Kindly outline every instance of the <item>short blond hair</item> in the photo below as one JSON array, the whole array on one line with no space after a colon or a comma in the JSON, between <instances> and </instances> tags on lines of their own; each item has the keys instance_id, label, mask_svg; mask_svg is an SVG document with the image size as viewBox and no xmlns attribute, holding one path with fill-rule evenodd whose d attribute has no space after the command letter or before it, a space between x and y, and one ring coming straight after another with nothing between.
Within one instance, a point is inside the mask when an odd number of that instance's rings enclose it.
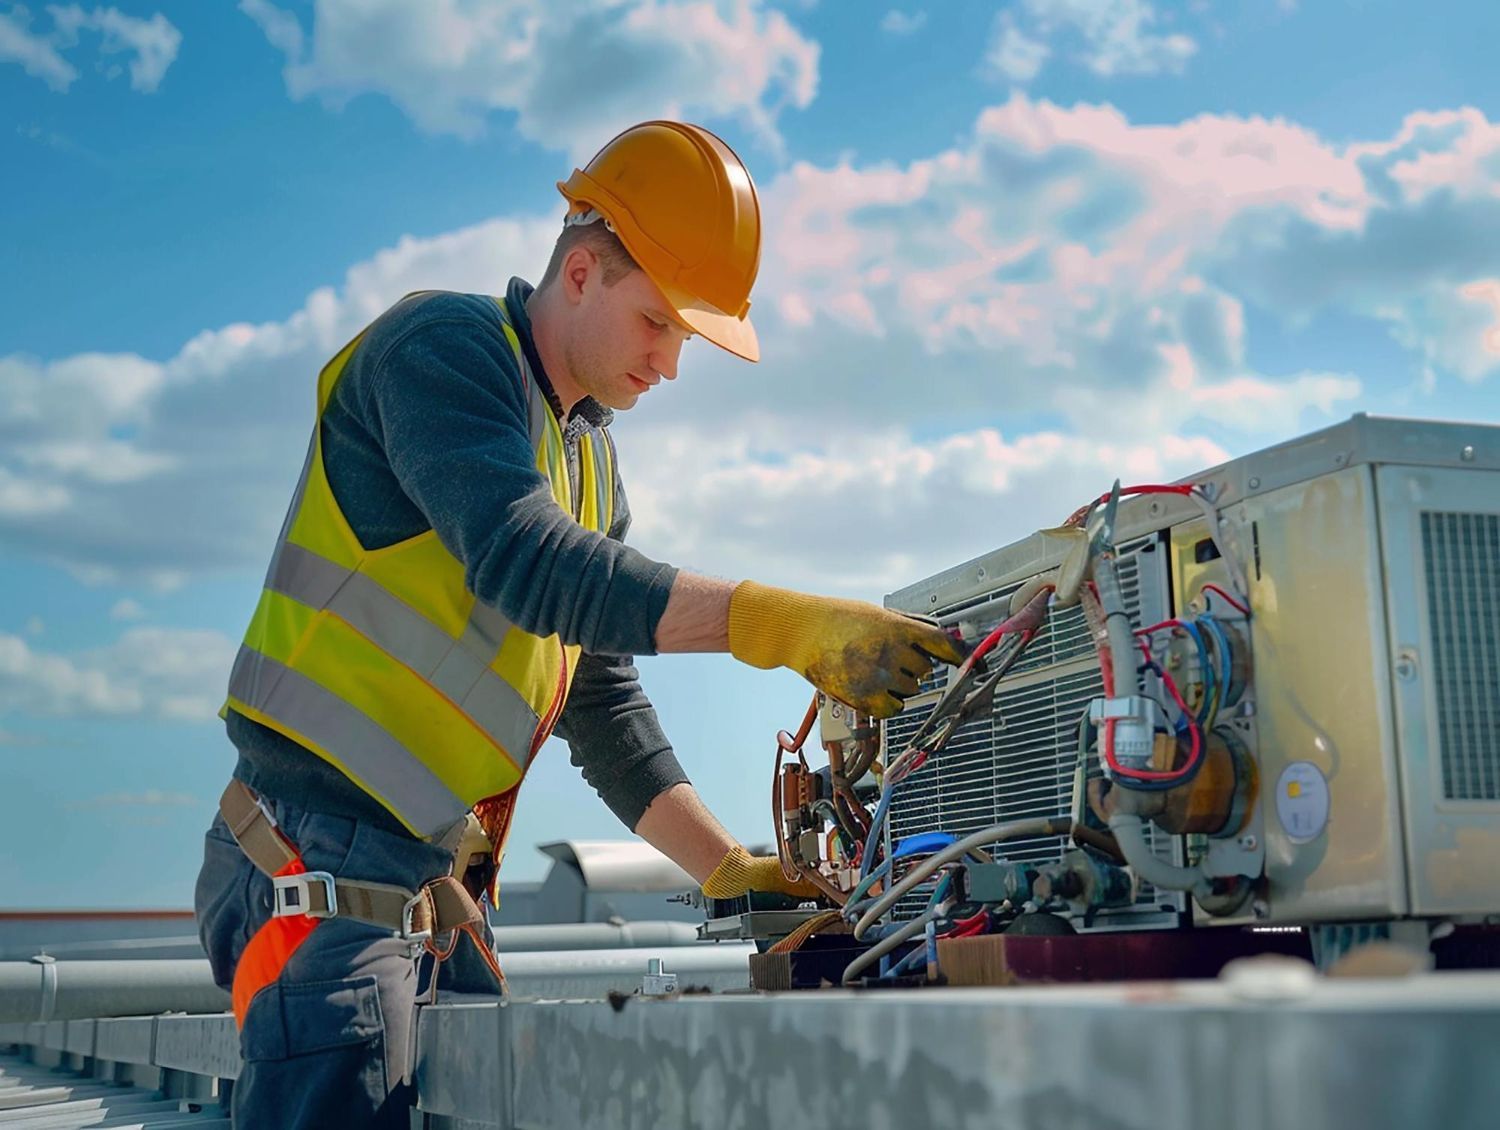
<instances>
[{"instance_id":1,"label":"short blond hair","mask_svg":"<svg viewBox=\"0 0 1500 1130\"><path fill-rule=\"evenodd\" d=\"M612 286L622 278L640 268L620 239L602 219L588 223L566 223L557 239L548 264L537 290L544 291L555 281L569 252L575 247L586 246L597 256L603 269L604 286Z\"/></svg>"}]
</instances>

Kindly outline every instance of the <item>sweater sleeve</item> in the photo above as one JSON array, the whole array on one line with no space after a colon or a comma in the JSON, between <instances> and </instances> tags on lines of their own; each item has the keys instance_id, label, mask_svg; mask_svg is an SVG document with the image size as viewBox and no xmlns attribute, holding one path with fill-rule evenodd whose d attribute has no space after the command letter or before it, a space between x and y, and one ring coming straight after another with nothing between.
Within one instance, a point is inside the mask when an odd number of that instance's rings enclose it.
<instances>
[{"instance_id":1,"label":"sweater sleeve","mask_svg":"<svg viewBox=\"0 0 1500 1130\"><path fill-rule=\"evenodd\" d=\"M558 506L537 468L529 437L525 382L496 316L486 317L462 295L447 300L424 304L422 318L367 344L373 351L362 359L364 414L402 490L431 525L446 548L463 563L469 589L525 631L542 636L554 634L595 654L653 654L658 623L677 571L603 535L583 528Z\"/></svg>"},{"instance_id":2,"label":"sweater sleeve","mask_svg":"<svg viewBox=\"0 0 1500 1130\"><path fill-rule=\"evenodd\" d=\"M572 764L579 768L587 782L628 829L634 830L645 810L659 793L688 779L664 733L654 708L639 684L638 673L629 656L602 656L585 653L580 659L569 698L555 733L569 744Z\"/></svg>"},{"instance_id":3,"label":"sweater sleeve","mask_svg":"<svg viewBox=\"0 0 1500 1130\"><path fill-rule=\"evenodd\" d=\"M585 779L627 828L633 831L648 806L662 791L688 780L660 724L654 708L641 687L631 656L582 654L571 691L556 732L569 744L572 764L581 769ZM629 506L617 473L615 488L617 514L609 537L622 542L630 524Z\"/></svg>"}]
</instances>

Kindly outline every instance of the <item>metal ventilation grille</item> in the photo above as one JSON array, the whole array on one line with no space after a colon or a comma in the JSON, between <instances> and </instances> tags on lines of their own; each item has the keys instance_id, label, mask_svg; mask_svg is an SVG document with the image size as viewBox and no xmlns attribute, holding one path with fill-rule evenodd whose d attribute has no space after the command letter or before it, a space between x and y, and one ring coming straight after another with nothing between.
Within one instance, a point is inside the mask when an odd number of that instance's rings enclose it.
<instances>
[{"instance_id":1,"label":"metal ventilation grille","mask_svg":"<svg viewBox=\"0 0 1500 1130\"><path fill-rule=\"evenodd\" d=\"M901 786L892 803L890 822L893 841L922 832L941 831L961 838L996 822L1064 814L1070 809L1077 756L1077 727L1089 701L1103 692L1083 611L1076 606L1052 611L1047 626L997 692L995 714L976 719L958 731L943 751ZM1141 623L1143 571L1150 575L1148 586L1160 595L1146 601L1146 616L1164 613L1165 584L1154 542L1127 546L1117 561L1121 589L1132 618ZM1069 847L1062 837L1032 837L1009 840L992 850L1010 861L1042 864L1058 860ZM929 700L884 723L884 748L890 757L902 750L934 704ZM1011 586L975 602L998 609L975 623L970 642L978 642L1002 617L994 597L1007 595L1020 586ZM1134 912L1156 912L1159 902L1180 906L1180 896L1161 894L1143 883ZM925 905L927 893L913 893L896 905L897 920L915 917ZM1171 838L1151 828L1152 849L1170 858ZM937 690L947 683L946 669L922 690ZM1098 776L1098 765L1091 759L1089 776Z\"/></svg>"},{"instance_id":2,"label":"metal ventilation grille","mask_svg":"<svg viewBox=\"0 0 1500 1130\"><path fill-rule=\"evenodd\" d=\"M1500 801L1500 515L1425 511L1420 515L1433 655L1433 683L1436 696L1444 797L1451 800Z\"/></svg>"}]
</instances>

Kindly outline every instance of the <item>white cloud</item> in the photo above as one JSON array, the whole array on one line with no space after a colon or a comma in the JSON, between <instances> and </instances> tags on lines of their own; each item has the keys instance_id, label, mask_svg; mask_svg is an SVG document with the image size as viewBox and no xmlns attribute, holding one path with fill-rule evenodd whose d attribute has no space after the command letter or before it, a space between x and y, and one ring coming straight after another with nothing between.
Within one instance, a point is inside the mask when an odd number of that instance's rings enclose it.
<instances>
[{"instance_id":1,"label":"white cloud","mask_svg":"<svg viewBox=\"0 0 1500 1130\"><path fill-rule=\"evenodd\" d=\"M1027 6L1047 33L1057 29L1070 29L1082 37L1084 44L1080 57L1088 68L1102 76L1154 74L1163 71L1179 71L1196 50L1196 42L1181 33L1159 34L1152 30L1158 19L1154 5L1145 0L1026 0Z\"/></svg>"},{"instance_id":2,"label":"white cloud","mask_svg":"<svg viewBox=\"0 0 1500 1130\"><path fill-rule=\"evenodd\" d=\"M937 558L950 558L955 537L996 545L1003 534L987 522L951 533L955 497L1004 523L1007 541L1125 469L1176 475L1367 406L1368 374L1254 366L1246 310L1288 323L1325 307L1388 329L1409 352L1412 369L1481 380L1492 371L1500 255L1500 205L1482 176L1491 126L1469 110L1405 125L1394 137L1340 147L1291 122L1206 115L1170 125L1136 126L1111 106L1061 107L1019 96L982 113L962 143L906 163L795 165L761 185L767 229L756 309L766 361L753 369L697 342L684 355L684 379L650 396L617 430L642 549L718 571L821 568L823 587L904 574L915 553L892 542L917 523ZM558 228L555 218L502 219L432 239L406 239L349 269L339 286L318 289L285 320L204 331L166 360L84 354L51 362L0 358L0 537L19 552L61 561L88 580L170 585L211 569L263 569L302 461L318 367L400 294L429 287L498 291L510 270L536 277ZM836 512L840 536L819 541L814 532ZM777 514L808 539L781 538ZM682 467L705 468L702 483L682 474Z\"/></svg>"},{"instance_id":3,"label":"white cloud","mask_svg":"<svg viewBox=\"0 0 1500 1130\"><path fill-rule=\"evenodd\" d=\"M227 636L211 631L140 627L127 630L112 646L70 655L35 650L21 637L0 633L0 713L36 716L146 716L204 722L212 721L222 700L236 646Z\"/></svg>"},{"instance_id":4,"label":"white cloud","mask_svg":"<svg viewBox=\"0 0 1500 1130\"><path fill-rule=\"evenodd\" d=\"M961 432L928 442L915 441L902 429L839 431L826 443L777 442L753 424L706 436L689 428L620 430L621 461L628 472L633 513L638 512L632 540L687 567L736 578L751 576L774 582L866 596L886 592L1043 526L1056 524L1118 474L1154 481L1182 476L1227 459L1225 449L1205 439L1159 433L1145 442L1116 442L1081 432L1048 430L1009 438L993 427Z\"/></svg>"},{"instance_id":5,"label":"white cloud","mask_svg":"<svg viewBox=\"0 0 1500 1130\"><path fill-rule=\"evenodd\" d=\"M1100 77L1181 72L1198 47L1194 39L1184 33L1157 33L1158 13L1150 0L1024 0L1018 7L1000 12L994 23L984 65L991 73L1021 85L1032 80L1055 52L1073 59Z\"/></svg>"},{"instance_id":6,"label":"white cloud","mask_svg":"<svg viewBox=\"0 0 1500 1130\"><path fill-rule=\"evenodd\" d=\"M1422 384L1430 390L1436 386L1441 372L1451 373L1472 384L1500 370L1500 279L1489 277L1459 285L1437 284L1377 313L1388 322L1392 336L1409 349L1420 354L1426 359Z\"/></svg>"},{"instance_id":7,"label":"white cloud","mask_svg":"<svg viewBox=\"0 0 1500 1130\"><path fill-rule=\"evenodd\" d=\"M165 362L128 355L82 354L48 363L22 357L0 357L0 533L15 547L63 564L88 583L145 582L163 591L204 570L263 567L297 477L312 417L314 375L328 357L403 293L436 287L495 292L503 290L507 271L533 275L544 264L559 222L552 218L498 220L427 240L406 239L349 269L340 288L319 288L284 321L259 325L233 324L197 335Z\"/></svg>"},{"instance_id":8,"label":"white cloud","mask_svg":"<svg viewBox=\"0 0 1500 1130\"><path fill-rule=\"evenodd\" d=\"M113 605L109 614L112 621L138 621L146 618L147 614L143 606L134 599L122 598Z\"/></svg>"},{"instance_id":9,"label":"white cloud","mask_svg":"<svg viewBox=\"0 0 1500 1130\"><path fill-rule=\"evenodd\" d=\"M976 396L986 373L1025 374L1020 403L1057 384L1136 390L1151 387L1168 369L1166 347L1186 345L1206 378L1245 376L1243 302L1250 300L1294 325L1331 308L1384 322L1403 345L1438 369L1475 381L1494 369L1494 312L1484 281L1500 274L1500 132L1472 110L1414 116L1391 141L1339 147L1288 121L1204 115L1173 125L1138 126L1109 106L1060 107L1019 95L980 114L972 142L904 165L795 167L767 191L767 211L780 217L763 269L785 326L811 338L837 326L897 338L903 330L920 336L929 352L973 366L957 387ZM921 364L896 350L891 365ZM920 398L897 391L901 408Z\"/></svg>"},{"instance_id":10,"label":"white cloud","mask_svg":"<svg viewBox=\"0 0 1500 1130\"><path fill-rule=\"evenodd\" d=\"M104 56L127 55L131 89L146 93L155 92L176 56L182 39L180 31L159 12L146 19L126 15L112 7L86 10L77 4L46 6L54 27L45 35L31 31L31 15L27 8L18 4L8 13L0 14L0 61L18 62L27 73L44 81L56 91L66 91L79 76L78 70L60 52L76 48L84 31L100 36L99 50ZM101 65L108 78L122 72L116 64Z\"/></svg>"},{"instance_id":11,"label":"white cloud","mask_svg":"<svg viewBox=\"0 0 1500 1130\"><path fill-rule=\"evenodd\" d=\"M589 0L561 5L541 0L436 0L422 5L316 0L311 29L305 33L295 15L264 0L242 0L241 7L286 57L285 80L293 98L318 95L335 107L363 93L384 93L425 130L477 136L491 111L513 111L522 136L585 159L615 132L636 121L660 116L741 120L772 146L780 144L774 122L785 107L807 107L817 91L819 49L780 12L756 0Z\"/></svg>"},{"instance_id":12,"label":"white cloud","mask_svg":"<svg viewBox=\"0 0 1500 1130\"><path fill-rule=\"evenodd\" d=\"M890 9L880 21L880 29L888 34L900 37L909 36L922 29L926 24L928 16L926 10L919 10L912 13L908 13L895 9Z\"/></svg>"},{"instance_id":13,"label":"white cloud","mask_svg":"<svg viewBox=\"0 0 1500 1130\"><path fill-rule=\"evenodd\" d=\"M30 30L31 14L25 6L17 4L7 13L0 13L0 62L18 62L28 75L44 80L55 91L65 91L78 76L77 70L60 55L50 37L35 34Z\"/></svg>"},{"instance_id":14,"label":"white cloud","mask_svg":"<svg viewBox=\"0 0 1500 1130\"><path fill-rule=\"evenodd\" d=\"M53 514L66 510L73 497L67 489L54 483L38 482L17 476L0 466L0 520L8 518L27 518L39 515Z\"/></svg>"},{"instance_id":15,"label":"white cloud","mask_svg":"<svg viewBox=\"0 0 1500 1130\"><path fill-rule=\"evenodd\" d=\"M65 6L49 5L48 10L54 19L58 37L63 45L71 47L78 41L79 32L85 30L98 33L102 39L100 50L107 55L126 53L133 56L128 63L132 90L148 93L157 90L167 70L175 59L182 40L181 32L158 11L148 20L125 15L113 7L88 10L74 4Z\"/></svg>"},{"instance_id":16,"label":"white cloud","mask_svg":"<svg viewBox=\"0 0 1500 1130\"><path fill-rule=\"evenodd\" d=\"M1027 35L1017 26L1012 12L1004 11L996 17L985 59L986 69L996 77L1020 84L1028 83L1038 75L1051 53L1044 43Z\"/></svg>"}]
</instances>

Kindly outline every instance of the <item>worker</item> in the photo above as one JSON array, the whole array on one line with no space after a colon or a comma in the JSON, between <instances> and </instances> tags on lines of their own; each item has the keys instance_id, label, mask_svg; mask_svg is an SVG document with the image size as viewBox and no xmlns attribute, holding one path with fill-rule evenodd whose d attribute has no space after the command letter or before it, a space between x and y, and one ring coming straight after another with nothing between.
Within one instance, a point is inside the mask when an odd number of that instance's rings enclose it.
<instances>
[{"instance_id":1,"label":"worker","mask_svg":"<svg viewBox=\"0 0 1500 1130\"><path fill-rule=\"evenodd\" d=\"M753 363L760 351L748 313L762 239L759 201L747 168L722 140L699 126L657 120L626 129L559 187L568 204L563 228L538 286L514 278L500 296L423 292L398 301L334 356L319 375L310 448L249 629L233 666L224 717L239 757L207 841L195 898L199 927L216 979L232 996L244 1063L229 1104L237 1127L408 1126L416 1004L446 981L498 991L503 982L477 896L489 901L520 783L549 733L567 740L575 763L619 819L717 896L792 889L774 858L755 858L705 809L679 764L632 666L635 654L726 651L755 668L789 667L834 697L882 717L895 712L936 660L958 661L953 641L935 626L867 604L691 575L623 544L631 520L608 425L677 372L683 343L697 335Z\"/></svg>"}]
</instances>

